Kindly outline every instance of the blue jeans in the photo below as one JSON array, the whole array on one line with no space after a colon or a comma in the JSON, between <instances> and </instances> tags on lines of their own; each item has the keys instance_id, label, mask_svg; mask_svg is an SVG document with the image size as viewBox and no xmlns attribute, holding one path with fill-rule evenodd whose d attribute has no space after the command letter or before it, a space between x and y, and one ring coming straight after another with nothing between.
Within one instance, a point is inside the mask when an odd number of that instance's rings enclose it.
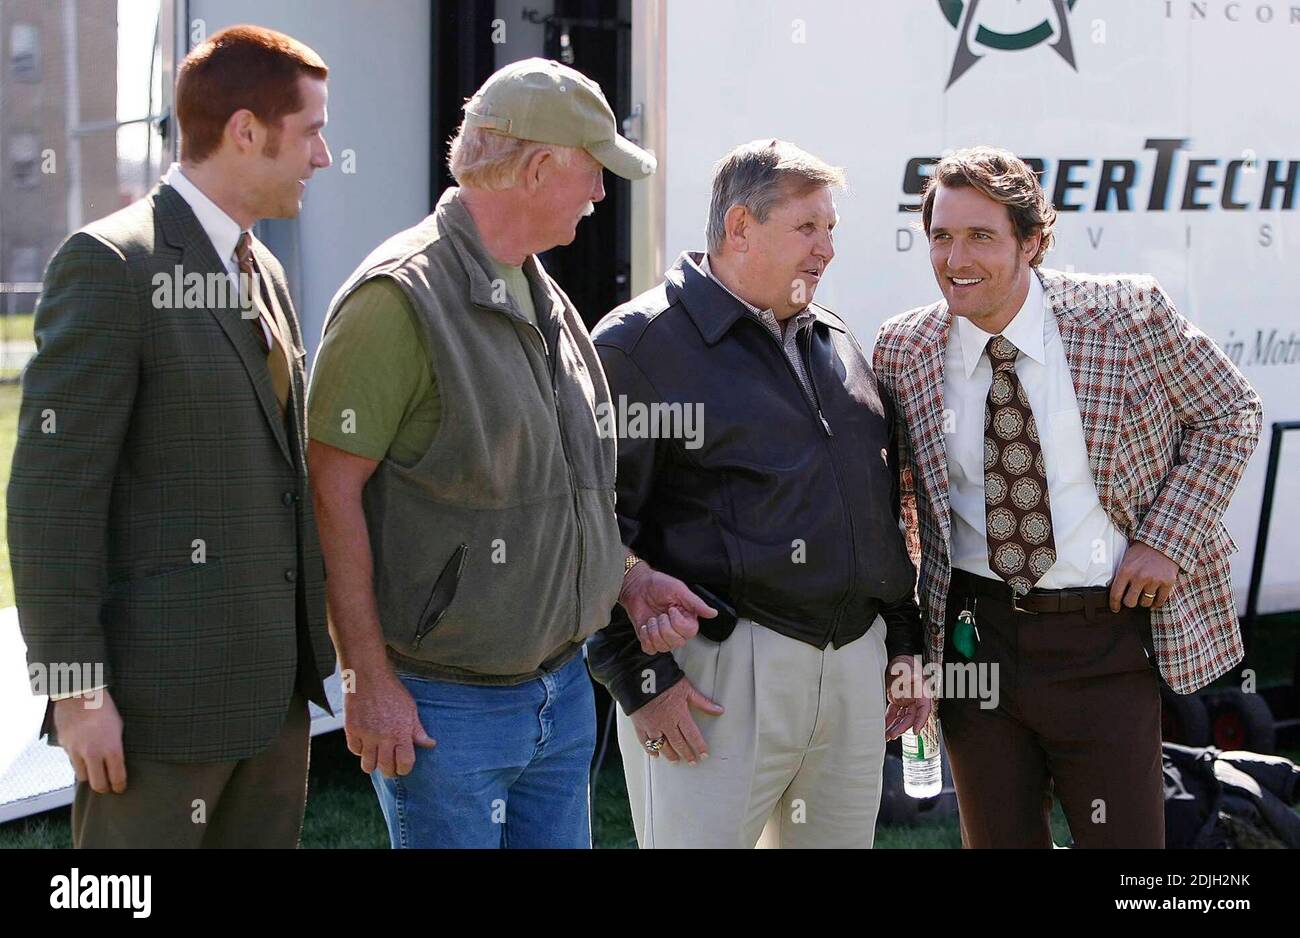
<instances>
[{"instance_id":1,"label":"blue jeans","mask_svg":"<svg viewBox=\"0 0 1300 938\"><path fill-rule=\"evenodd\" d=\"M410 774L387 779L376 769L371 776L395 848L591 848L588 786L595 741L594 696L582 654L558 670L515 686L466 685L400 674L399 678L413 696L425 731L438 742L434 749L416 747L416 761Z\"/></svg>"}]
</instances>

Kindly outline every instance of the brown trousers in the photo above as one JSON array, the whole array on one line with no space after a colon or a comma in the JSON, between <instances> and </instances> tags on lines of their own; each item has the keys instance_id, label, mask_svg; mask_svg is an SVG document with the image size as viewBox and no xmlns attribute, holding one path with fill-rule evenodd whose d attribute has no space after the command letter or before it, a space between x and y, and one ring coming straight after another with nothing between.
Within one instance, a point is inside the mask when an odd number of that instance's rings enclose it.
<instances>
[{"instance_id":1,"label":"brown trousers","mask_svg":"<svg viewBox=\"0 0 1300 938\"><path fill-rule=\"evenodd\" d=\"M975 613L980 639L974 660L979 665L997 664L998 707L984 710L972 696L941 699L939 709L958 799L964 847L1051 848L1050 815L1053 787L1062 804L1076 847L1164 848L1164 816L1159 679L1143 647L1150 648L1149 612L1142 610L1025 614L989 596L978 596ZM949 598L944 663L964 661L951 646L952 627L960 610L970 609L969 598L956 586Z\"/></svg>"},{"instance_id":2,"label":"brown trousers","mask_svg":"<svg viewBox=\"0 0 1300 938\"><path fill-rule=\"evenodd\" d=\"M296 848L300 837L306 801L310 738L310 719L306 697L294 693L281 731L266 750L243 760L176 764L126 756L127 790L120 794L94 792L86 782L77 782L72 813L73 846L77 848Z\"/></svg>"}]
</instances>

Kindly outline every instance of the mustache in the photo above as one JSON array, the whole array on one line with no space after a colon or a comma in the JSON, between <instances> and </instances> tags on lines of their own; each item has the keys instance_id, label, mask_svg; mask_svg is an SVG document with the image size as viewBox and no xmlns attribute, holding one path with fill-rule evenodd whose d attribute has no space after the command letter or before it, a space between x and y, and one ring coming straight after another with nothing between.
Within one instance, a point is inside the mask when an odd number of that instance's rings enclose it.
<instances>
[{"instance_id":1,"label":"mustache","mask_svg":"<svg viewBox=\"0 0 1300 938\"><path fill-rule=\"evenodd\" d=\"M595 208L594 202L589 200L583 210L581 217L584 218L588 217L594 214L596 209Z\"/></svg>"}]
</instances>

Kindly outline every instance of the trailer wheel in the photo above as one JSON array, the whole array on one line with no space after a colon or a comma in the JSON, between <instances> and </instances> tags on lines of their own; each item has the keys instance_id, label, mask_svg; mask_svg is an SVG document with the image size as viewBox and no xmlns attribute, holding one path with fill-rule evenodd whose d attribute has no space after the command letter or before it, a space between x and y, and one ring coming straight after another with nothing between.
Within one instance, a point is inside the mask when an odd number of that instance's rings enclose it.
<instances>
[{"instance_id":1,"label":"trailer wheel","mask_svg":"<svg viewBox=\"0 0 1300 938\"><path fill-rule=\"evenodd\" d=\"M1201 747L1211 744L1210 718L1204 701L1200 695L1180 695L1162 685L1161 690L1161 718L1162 740L1192 747Z\"/></svg>"},{"instance_id":2,"label":"trailer wheel","mask_svg":"<svg viewBox=\"0 0 1300 938\"><path fill-rule=\"evenodd\" d=\"M1222 750L1240 750L1268 754L1275 752L1276 737L1274 720L1271 710L1261 694L1255 693L1246 694L1235 688L1211 694L1206 703L1210 718L1213 744Z\"/></svg>"}]
</instances>

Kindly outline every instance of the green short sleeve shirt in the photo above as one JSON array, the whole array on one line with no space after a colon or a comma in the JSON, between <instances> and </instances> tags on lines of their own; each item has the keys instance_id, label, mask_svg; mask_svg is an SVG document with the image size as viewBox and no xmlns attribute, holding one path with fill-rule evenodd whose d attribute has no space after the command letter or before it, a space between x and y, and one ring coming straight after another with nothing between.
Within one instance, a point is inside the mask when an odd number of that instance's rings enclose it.
<instances>
[{"instance_id":1,"label":"green short sleeve shirt","mask_svg":"<svg viewBox=\"0 0 1300 938\"><path fill-rule=\"evenodd\" d=\"M310 438L371 460L390 458L401 465L412 466L423 457L437 432L443 406L427 349L427 339L402 288L387 277L378 277L360 286L345 300L322 341L313 370L308 408Z\"/></svg>"}]
</instances>

